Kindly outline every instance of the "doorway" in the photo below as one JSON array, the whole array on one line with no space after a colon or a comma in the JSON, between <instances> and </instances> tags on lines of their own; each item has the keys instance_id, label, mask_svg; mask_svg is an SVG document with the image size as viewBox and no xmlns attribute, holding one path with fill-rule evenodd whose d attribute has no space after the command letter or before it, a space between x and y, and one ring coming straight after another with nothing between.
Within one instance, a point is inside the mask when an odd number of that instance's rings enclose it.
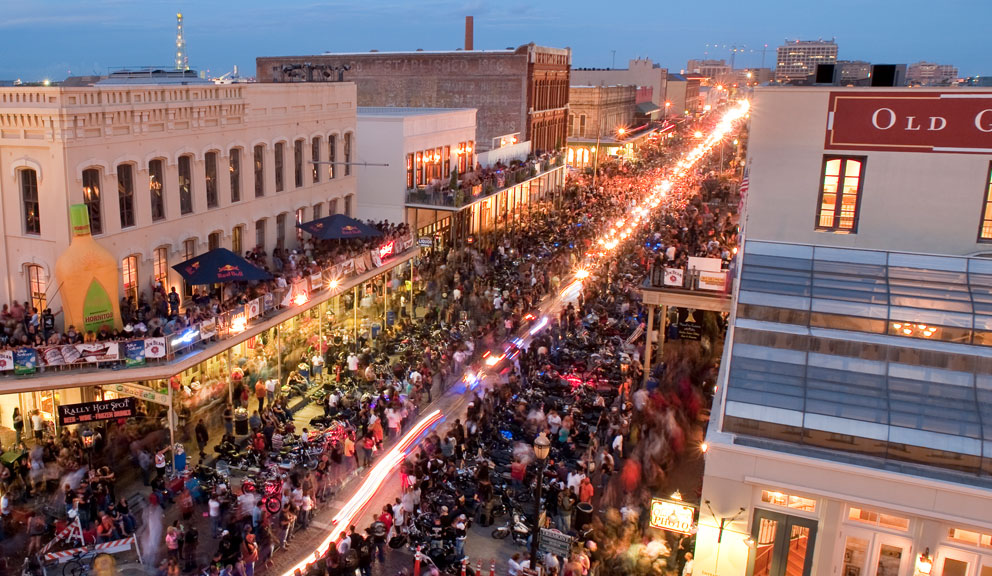
<instances>
[{"instance_id":1,"label":"doorway","mask_svg":"<svg viewBox=\"0 0 992 576\"><path fill-rule=\"evenodd\" d=\"M909 576L912 565L912 543L908 538L862 529L845 527L841 534L843 545L843 556L841 560L841 576Z\"/></svg>"},{"instance_id":2,"label":"doorway","mask_svg":"<svg viewBox=\"0 0 992 576\"><path fill-rule=\"evenodd\" d=\"M817 529L817 521L813 519L793 516L761 509L755 509L751 535L755 543L749 559L748 576L810 576Z\"/></svg>"}]
</instances>

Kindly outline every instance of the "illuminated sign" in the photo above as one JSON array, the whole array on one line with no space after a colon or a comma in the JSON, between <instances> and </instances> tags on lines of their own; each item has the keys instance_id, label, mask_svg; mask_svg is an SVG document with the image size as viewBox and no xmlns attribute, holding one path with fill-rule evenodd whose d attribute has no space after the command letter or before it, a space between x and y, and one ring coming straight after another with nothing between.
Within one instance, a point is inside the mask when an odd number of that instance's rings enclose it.
<instances>
[{"instance_id":1,"label":"illuminated sign","mask_svg":"<svg viewBox=\"0 0 992 576\"><path fill-rule=\"evenodd\" d=\"M685 534L695 533L695 507L685 503L655 498L651 501L649 525L654 528Z\"/></svg>"},{"instance_id":2,"label":"illuminated sign","mask_svg":"<svg viewBox=\"0 0 992 576\"><path fill-rule=\"evenodd\" d=\"M942 152L987 154L992 151L992 92L950 92L907 91L903 92L848 92L831 94L828 112L825 148L836 150L870 150L908 152Z\"/></svg>"},{"instance_id":3,"label":"illuminated sign","mask_svg":"<svg viewBox=\"0 0 992 576\"><path fill-rule=\"evenodd\" d=\"M395 241L391 241L383 245L378 248L378 251L380 259L383 259L394 254Z\"/></svg>"}]
</instances>

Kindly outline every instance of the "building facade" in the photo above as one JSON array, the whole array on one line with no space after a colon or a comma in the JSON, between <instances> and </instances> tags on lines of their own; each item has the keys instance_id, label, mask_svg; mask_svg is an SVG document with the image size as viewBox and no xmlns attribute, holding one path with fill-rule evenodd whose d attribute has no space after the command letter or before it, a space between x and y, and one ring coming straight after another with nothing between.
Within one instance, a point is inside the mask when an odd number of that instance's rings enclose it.
<instances>
[{"instance_id":1,"label":"building facade","mask_svg":"<svg viewBox=\"0 0 992 576\"><path fill-rule=\"evenodd\" d=\"M632 129L636 110L636 86L570 86L570 104L568 165L583 167L590 164L599 146L601 154L616 154L618 149L624 146L624 137L627 131Z\"/></svg>"},{"instance_id":2,"label":"building facade","mask_svg":"<svg viewBox=\"0 0 992 576\"><path fill-rule=\"evenodd\" d=\"M668 74L668 99L664 104L665 108L664 113L665 117L678 116L697 113L702 107L700 96L700 81L698 77L691 77L687 75L675 74Z\"/></svg>"},{"instance_id":3,"label":"building facade","mask_svg":"<svg viewBox=\"0 0 992 576\"><path fill-rule=\"evenodd\" d=\"M724 59L716 59L704 60L692 59L687 62L686 68L686 72L698 74L703 76L707 79L706 82L711 85L723 83L733 79L733 71Z\"/></svg>"},{"instance_id":4,"label":"building facade","mask_svg":"<svg viewBox=\"0 0 992 576\"><path fill-rule=\"evenodd\" d=\"M358 84L358 105L370 107L477 108L477 138L480 151L488 150L502 138L513 135L531 142L533 152L554 150L565 145L571 50L526 44L514 50L468 50L433 52L379 52L257 58L257 79L264 83L285 83L335 81L341 78Z\"/></svg>"},{"instance_id":5,"label":"building facade","mask_svg":"<svg viewBox=\"0 0 992 576\"><path fill-rule=\"evenodd\" d=\"M650 102L656 106L659 111L654 113L653 119L659 119L658 115L663 109L666 101L668 70L654 63L649 59L634 59L629 61L628 69L605 69L583 68L573 69L571 73L571 85L576 86L609 86L626 85L635 86L644 93L650 88Z\"/></svg>"},{"instance_id":6,"label":"building facade","mask_svg":"<svg viewBox=\"0 0 992 576\"><path fill-rule=\"evenodd\" d=\"M59 308L59 296L54 274L55 260L70 244L68 205L86 203L94 238L114 255L120 266L120 295L132 295L149 290L156 279L168 287L182 282L171 266L214 248L225 247L242 254L258 245L270 253L274 247L294 248L298 242L295 223L315 216L355 212L356 173L348 166L314 166L310 161L352 161L356 145L355 86L349 83L296 86L253 84L95 84L90 86L4 89L0 94L0 188L2 196L4 252L0 257L0 274L8 280L0 285L0 301L33 299L41 307Z\"/></svg>"},{"instance_id":7,"label":"building facade","mask_svg":"<svg viewBox=\"0 0 992 576\"><path fill-rule=\"evenodd\" d=\"M837 61L838 47L834 40L827 41L819 40L814 41L794 40L787 43L777 48L777 60L775 74L775 80L782 82L788 82L796 80L802 80L815 73L817 64L832 64Z\"/></svg>"},{"instance_id":8,"label":"building facade","mask_svg":"<svg viewBox=\"0 0 992 576\"><path fill-rule=\"evenodd\" d=\"M729 575L985 576L992 570L992 432L984 423L992 421L992 262L988 243L992 240L992 93L956 90L950 94L924 89L824 89L757 88L753 99L748 159L750 182L742 219L744 243L738 261L728 334L707 439L706 464L696 546L695 573Z\"/></svg>"},{"instance_id":9,"label":"building facade","mask_svg":"<svg viewBox=\"0 0 992 576\"><path fill-rule=\"evenodd\" d=\"M940 64L924 61L920 61L908 65L906 75L906 80L908 85L931 86L948 86L956 82L958 78L958 67L948 64Z\"/></svg>"}]
</instances>

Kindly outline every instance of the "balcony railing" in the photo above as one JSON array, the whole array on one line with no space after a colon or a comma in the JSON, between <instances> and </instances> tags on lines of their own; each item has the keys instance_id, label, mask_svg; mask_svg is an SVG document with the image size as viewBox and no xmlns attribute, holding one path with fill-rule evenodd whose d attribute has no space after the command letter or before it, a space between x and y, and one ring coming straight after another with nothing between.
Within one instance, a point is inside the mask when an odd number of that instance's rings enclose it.
<instances>
[{"instance_id":1,"label":"balcony railing","mask_svg":"<svg viewBox=\"0 0 992 576\"><path fill-rule=\"evenodd\" d=\"M182 330L160 336L97 342L29 347L25 346L0 349L0 376L25 376L76 371L97 367L120 369L166 363L194 351L196 346L210 342L226 340L274 318L281 311L297 303L293 300L303 294L306 302L330 290L349 278L360 276L389 262L380 260L379 250L373 250L360 256L338 263L310 276L298 279L289 287L279 292L270 292L214 317L201 321ZM400 255L414 246L416 239L409 234L395 240L394 255Z\"/></svg>"},{"instance_id":2,"label":"balcony railing","mask_svg":"<svg viewBox=\"0 0 992 576\"><path fill-rule=\"evenodd\" d=\"M731 279L729 270L722 270L718 272L702 271L694 268L688 270L681 268L672 268L652 265L649 276L645 283L654 288L705 292L710 296L719 297L728 295Z\"/></svg>"},{"instance_id":3,"label":"balcony railing","mask_svg":"<svg viewBox=\"0 0 992 576\"><path fill-rule=\"evenodd\" d=\"M406 191L406 204L413 204L459 208L546 173L564 165L562 154L547 154L540 158L523 162L516 166L499 169L486 169L482 171L481 178L472 178L474 184L468 185L465 179L459 179L457 189L450 188L450 183L446 181Z\"/></svg>"}]
</instances>

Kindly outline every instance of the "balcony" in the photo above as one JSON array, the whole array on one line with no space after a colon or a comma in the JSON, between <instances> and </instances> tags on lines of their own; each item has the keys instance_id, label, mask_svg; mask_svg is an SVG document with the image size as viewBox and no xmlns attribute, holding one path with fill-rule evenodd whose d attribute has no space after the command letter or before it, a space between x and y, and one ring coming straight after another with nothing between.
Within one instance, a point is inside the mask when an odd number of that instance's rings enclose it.
<instances>
[{"instance_id":1,"label":"balcony","mask_svg":"<svg viewBox=\"0 0 992 576\"><path fill-rule=\"evenodd\" d=\"M492 167L466 174L457 181L457 186L453 188L450 181L435 181L431 184L406 191L406 205L412 205L458 209L556 169L564 166L564 156L560 153L542 155L540 158L532 159L505 167Z\"/></svg>"},{"instance_id":2,"label":"balcony","mask_svg":"<svg viewBox=\"0 0 992 576\"><path fill-rule=\"evenodd\" d=\"M720 312L729 312L731 304L730 289L732 279L730 271L708 272L695 269L676 269L653 265L641 288L644 303L649 305L672 306L708 310Z\"/></svg>"}]
</instances>

